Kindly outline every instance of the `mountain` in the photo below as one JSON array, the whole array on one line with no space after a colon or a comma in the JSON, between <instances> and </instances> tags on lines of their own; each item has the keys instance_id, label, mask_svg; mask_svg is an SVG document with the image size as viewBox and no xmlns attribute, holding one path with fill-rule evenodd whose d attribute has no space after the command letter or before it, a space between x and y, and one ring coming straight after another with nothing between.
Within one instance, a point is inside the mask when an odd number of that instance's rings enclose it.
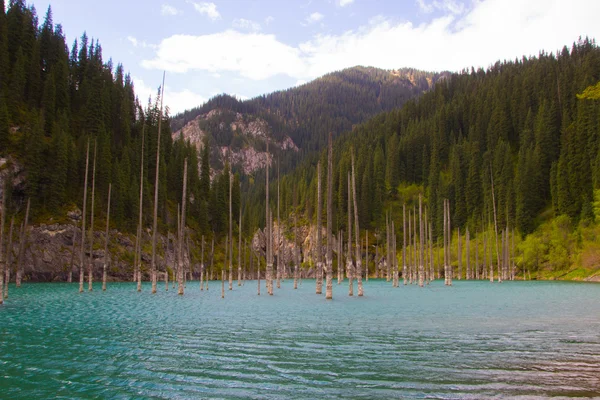
<instances>
[{"instance_id":1,"label":"mountain","mask_svg":"<svg viewBox=\"0 0 600 400\"><path fill-rule=\"evenodd\" d=\"M582 276L599 270L600 232L600 101L592 99L595 88L586 89L600 80L600 49L592 39L580 39L570 47L565 47L556 54L541 52L537 56L496 63L487 69L467 70L452 74L426 94L404 104L402 108L379 114L336 140L334 146L333 194L334 202L334 232L346 229L347 187L346 181L352 153L356 156L356 185L361 229L382 233L385 229L384 211L392 211L398 238L402 237L402 204L412 210L420 193L432 220L433 241L441 240L443 221L443 199L450 199L452 227L463 233L468 229L481 248L481 232L487 231L488 238L494 238L494 220L498 221L498 234L507 229L517 233L516 249L521 271L530 271L534 277L560 277L575 270ZM294 211L306 215L309 221L316 221L316 157L303 163L281 179L283 216ZM255 188L248 197L248 203L262 202L263 189ZM255 208L256 220L261 221L263 209ZM292 207L293 192L297 194L299 207ZM325 166L325 150L318 157Z\"/></svg>"},{"instance_id":2,"label":"mountain","mask_svg":"<svg viewBox=\"0 0 600 400\"><path fill-rule=\"evenodd\" d=\"M202 106L174 116L170 122L174 138L182 137L200 146L206 139L211 146L214 162L222 168L222 156L229 150L233 152L234 166L239 165L247 174L256 171L266 157L265 140L271 141L273 150L283 158L281 167L283 171L289 170L305 157L324 147L329 131L336 137L350 130L356 125L381 112L401 107L405 102L431 90L435 83L447 77L449 73L430 73L412 69L386 70L369 67L355 67L328 74L301 86L261 96L243 102L227 95L217 96Z\"/></svg>"}]
</instances>

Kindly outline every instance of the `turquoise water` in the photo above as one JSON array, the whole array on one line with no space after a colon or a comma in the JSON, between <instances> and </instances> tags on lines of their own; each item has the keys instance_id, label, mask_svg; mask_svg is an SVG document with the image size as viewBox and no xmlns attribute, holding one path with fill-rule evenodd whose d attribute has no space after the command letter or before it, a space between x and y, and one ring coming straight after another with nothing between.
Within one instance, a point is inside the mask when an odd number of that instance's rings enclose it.
<instances>
[{"instance_id":1,"label":"turquoise water","mask_svg":"<svg viewBox=\"0 0 600 400\"><path fill-rule=\"evenodd\" d=\"M600 396L600 285L559 282L510 282L498 283L454 281L453 287L445 287L439 280L422 289L414 286L394 288L383 280L365 282L365 298L347 297L347 283L335 285L333 302L315 294L315 280L304 280L297 291L290 279L270 298L263 285L261 297L256 295L256 280L226 292L223 300L220 295L221 282L211 282L209 291L200 292L198 282L188 282L185 296L179 297L174 290L151 295L149 283L137 294L134 283L109 284L108 290L78 294L78 284L25 284L19 289L10 287L10 297L0 309L0 398L321 398L486 398L492 396Z\"/></svg>"}]
</instances>

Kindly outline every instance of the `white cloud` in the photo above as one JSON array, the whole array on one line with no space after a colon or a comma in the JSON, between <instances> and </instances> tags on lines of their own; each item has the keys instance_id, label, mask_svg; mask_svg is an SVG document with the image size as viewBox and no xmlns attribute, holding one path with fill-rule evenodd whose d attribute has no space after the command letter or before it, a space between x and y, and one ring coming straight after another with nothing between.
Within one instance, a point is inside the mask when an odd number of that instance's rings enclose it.
<instances>
[{"instance_id":1,"label":"white cloud","mask_svg":"<svg viewBox=\"0 0 600 400\"><path fill-rule=\"evenodd\" d=\"M154 59L141 61L144 68L152 68L179 73L184 73L194 69L215 72L229 71L238 73L244 77L256 80L265 79L276 74L301 75L304 68L298 62L300 57L298 49L279 42L274 35L257 33L241 33L233 30L229 30L221 33L200 36L182 35L175 35L163 40L160 44ZM190 49L204 49L201 53Z\"/></svg>"},{"instance_id":2,"label":"white cloud","mask_svg":"<svg viewBox=\"0 0 600 400\"><path fill-rule=\"evenodd\" d=\"M174 115L185 110L202 104L208 100L204 97L187 89L179 91L172 90L168 84L166 84L164 94L164 106L169 108L170 115ZM135 91L141 103L142 107L146 107L149 98L155 99L158 92L158 85L156 88L152 88L145 83L142 79L134 76L132 79L134 83Z\"/></svg>"},{"instance_id":3,"label":"white cloud","mask_svg":"<svg viewBox=\"0 0 600 400\"><path fill-rule=\"evenodd\" d=\"M355 1L353 0L339 0L337 1L340 7L344 7L353 3Z\"/></svg>"},{"instance_id":4,"label":"white cloud","mask_svg":"<svg viewBox=\"0 0 600 400\"><path fill-rule=\"evenodd\" d=\"M152 44L150 44L145 41L141 41L136 38L132 36L127 36L127 38L126 38L134 47L149 48L156 48L156 46Z\"/></svg>"},{"instance_id":5,"label":"white cloud","mask_svg":"<svg viewBox=\"0 0 600 400\"><path fill-rule=\"evenodd\" d=\"M470 9L459 12L461 8L453 8L453 1L440 2L445 8L438 10L443 14L427 22L416 25L409 21L398 22L384 17L374 19L364 26L336 35L317 35L294 47L278 40L275 36L253 32L243 33L230 30L224 32L202 36L176 35L162 40L153 59L143 61L143 67L183 73L193 70L203 70L211 72L231 71L249 79L260 80L279 75L286 75L297 80L311 79L332 71L358 65L370 65L383 68L413 67L428 70L460 70L467 67L487 67L496 61L538 54L539 50L554 51L572 43L581 35L600 38L600 24L596 23L600 11L600 2L595 0L558 0L550 2L546 0L482 0L471 3ZM202 52L189 50L203 48Z\"/></svg>"},{"instance_id":6,"label":"white cloud","mask_svg":"<svg viewBox=\"0 0 600 400\"><path fill-rule=\"evenodd\" d=\"M131 36L127 36L127 40L135 47L139 46L138 45L138 41L135 37Z\"/></svg>"},{"instance_id":7,"label":"white cloud","mask_svg":"<svg viewBox=\"0 0 600 400\"><path fill-rule=\"evenodd\" d=\"M274 17L269 15L265 19L265 24L268 25L274 21Z\"/></svg>"},{"instance_id":8,"label":"white cloud","mask_svg":"<svg viewBox=\"0 0 600 400\"><path fill-rule=\"evenodd\" d=\"M172 6L167 4L163 4L161 7L161 15L166 16L174 16L179 14L180 12L179 10Z\"/></svg>"},{"instance_id":9,"label":"white cloud","mask_svg":"<svg viewBox=\"0 0 600 400\"><path fill-rule=\"evenodd\" d=\"M261 30L261 25L258 23L254 21L241 18L242 19L234 19L232 23L232 27L242 30L247 30L255 32Z\"/></svg>"},{"instance_id":10,"label":"white cloud","mask_svg":"<svg viewBox=\"0 0 600 400\"><path fill-rule=\"evenodd\" d=\"M426 2L426 0L416 0L420 10L427 14L431 13L436 10L444 12L448 12L452 14L462 14L465 10L465 6L463 2L458 2L454 0L434 0L429 3Z\"/></svg>"},{"instance_id":11,"label":"white cloud","mask_svg":"<svg viewBox=\"0 0 600 400\"><path fill-rule=\"evenodd\" d=\"M305 20L307 24L310 24L315 23L321 21L324 17L324 15L318 12L313 12L315 13L310 14Z\"/></svg>"},{"instance_id":12,"label":"white cloud","mask_svg":"<svg viewBox=\"0 0 600 400\"><path fill-rule=\"evenodd\" d=\"M217 20L221 18L221 16L217 9L216 4L211 2L204 2L198 3L188 0L188 3L192 4L197 12L204 15L208 16L213 21Z\"/></svg>"}]
</instances>

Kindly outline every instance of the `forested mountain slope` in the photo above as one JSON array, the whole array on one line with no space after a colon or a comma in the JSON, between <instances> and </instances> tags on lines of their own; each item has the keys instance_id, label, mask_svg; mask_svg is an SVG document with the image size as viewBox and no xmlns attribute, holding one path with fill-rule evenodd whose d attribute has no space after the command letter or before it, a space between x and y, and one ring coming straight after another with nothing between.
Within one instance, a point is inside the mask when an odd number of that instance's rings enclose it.
<instances>
[{"instance_id":1,"label":"forested mountain slope","mask_svg":"<svg viewBox=\"0 0 600 400\"><path fill-rule=\"evenodd\" d=\"M392 206L397 214L405 200L411 207L417 193L422 192L433 219L434 238L441 235L443 215L442 199L450 199L453 227L476 232L488 228L493 221L492 180L493 178L499 227L515 227L523 235L538 229L553 229L558 222L570 236L574 227L591 225L600 215L600 136L599 131L600 101L577 98L584 89L600 80L600 50L593 40L583 39L555 54L541 53L537 56L497 63L486 70L466 70L452 75L420 98L409 101L400 109L378 115L340 138L334 145L334 166L335 230L345 228L347 192L346 176L349 170L351 151L357 156L357 182L361 227L380 230L385 229L384 211ZM287 204L291 204L291 193L297 188L302 210L312 219L316 208L316 164L306 163L284 179ZM583 243L582 232L577 230L574 244ZM570 239L565 241L554 244L568 246ZM321 160L324 166L325 155L322 151Z\"/></svg>"}]
</instances>

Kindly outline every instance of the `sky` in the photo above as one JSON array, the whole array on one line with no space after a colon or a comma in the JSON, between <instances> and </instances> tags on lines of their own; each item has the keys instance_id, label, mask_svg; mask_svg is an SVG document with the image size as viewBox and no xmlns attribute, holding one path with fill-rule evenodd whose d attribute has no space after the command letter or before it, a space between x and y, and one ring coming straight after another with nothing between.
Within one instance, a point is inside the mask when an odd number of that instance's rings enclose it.
<instances>
[{"instance_id":1,"label":"sky","mask_svg":"<svg viewBox=\"0 0 600 400\"><path fill-rule=\"evenodd\" d=\"M473 66L486 68L498 61L538 55L540 50L555 53L565 45L570 46L580 37L600 38L600 0L272 0L105 0L101 2L88 0L28 1L36 7L41 24L51 3L54 24L62 24L69 46L86 31L88 36L100 40L105 62L111 57L114 64L121 63L133 78L136 93L143 104L158 91L164 70L166 75L164 100L172 115L197 106L216 95L224 92L245 99L302 84L330 72L358 65L392 69L410 67L431 71L459 71Z\"/></svg>"}]
</instances>

